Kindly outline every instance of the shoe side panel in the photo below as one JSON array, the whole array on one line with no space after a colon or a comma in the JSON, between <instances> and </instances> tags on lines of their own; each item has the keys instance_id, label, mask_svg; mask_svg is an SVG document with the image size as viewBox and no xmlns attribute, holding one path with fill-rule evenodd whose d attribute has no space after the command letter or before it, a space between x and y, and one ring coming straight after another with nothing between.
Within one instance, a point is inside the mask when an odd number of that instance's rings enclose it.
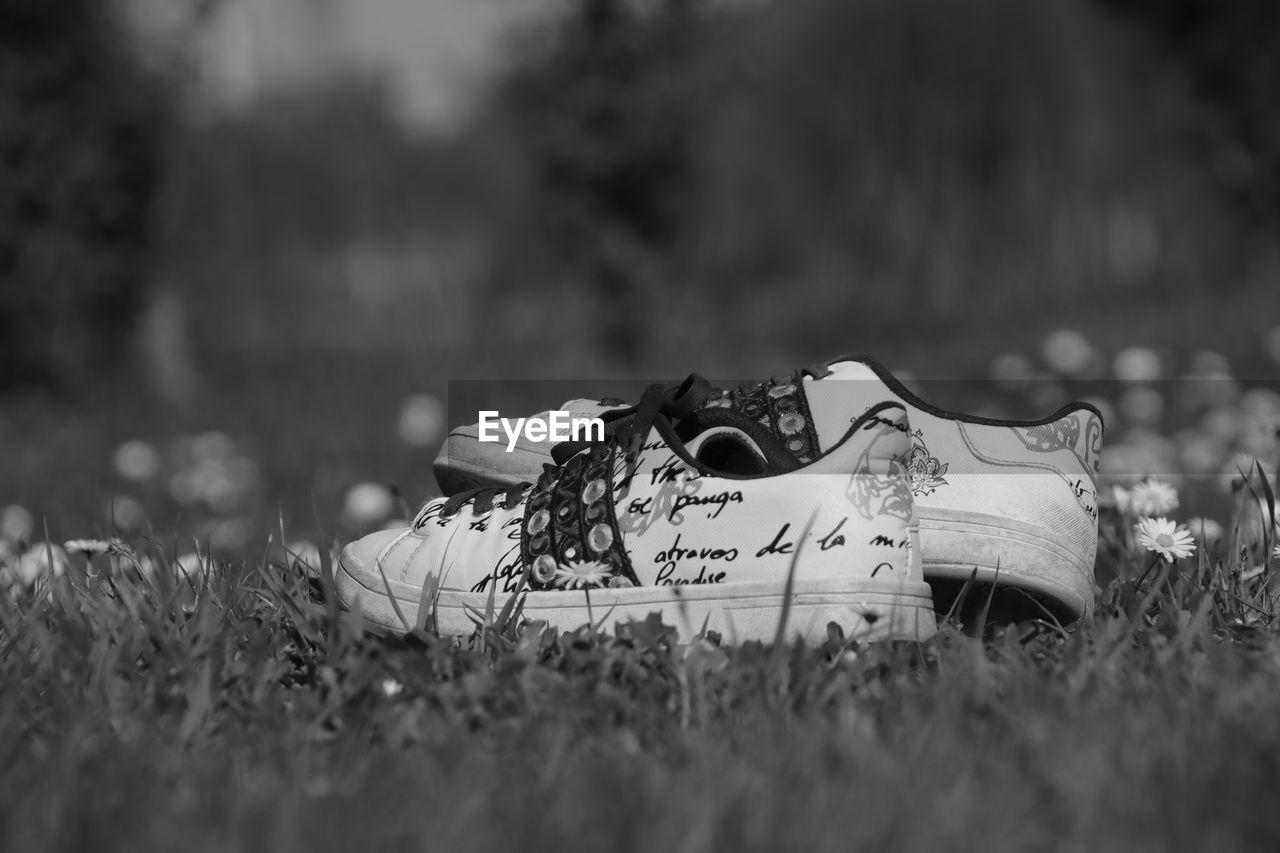
<instances>
[{"instance_id":1,"label":"shoe side panel","mask_svg":"<svg viewBox=\"0 0 1280 853\"><path fill-rule=\"evenodd\" d=\"M642 585L696 584L785 579L794 560L796 578L847 577L877 578L892 582L921 581L920 548L904 458L911 446L903 409L857 433L817 462L786 474L752 479L733 479L700 474L664 446L650 447L639 459L635 477L627 484L622 471L616 481L627 486L615 492L615 509L637 577Z\"/></svg>"}]
</instances>

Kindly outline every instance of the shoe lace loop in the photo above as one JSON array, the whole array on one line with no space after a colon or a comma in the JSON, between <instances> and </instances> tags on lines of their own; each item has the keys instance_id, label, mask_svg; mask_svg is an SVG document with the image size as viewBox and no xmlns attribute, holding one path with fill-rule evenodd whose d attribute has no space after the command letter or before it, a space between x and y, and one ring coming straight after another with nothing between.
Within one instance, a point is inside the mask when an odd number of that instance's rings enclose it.
<instances>
[{"instance_id":1,"label":"shoe lace loop","mask_svg":"<svg viewBox=\"0 0 1280 853\"><path fill-rule=\"evenodd\" d=\"M606 423L604 440L624 445L627 461L633 464L659 415L677 421L703 408L720 393L703 377L695 373L678 383L649 385L636 405L611 413ZM596 442L586 440L561 442L553 448L552 455L557 464L563 464L570 458Z\"/></svg>"},{"instance_id":2,"label":"shoe lace loop","mask_svg":"<svg viewBox=\"0 0 1280 853\"><path fill-rule=\"evenodd\" d=\"M423 506L412 523L412 528L419 529L431 516L447 521L457 516L463 506L470 502L475 517L484 516L492 511L499 496L503 497L502 508L508 509L515 506L526 496L527 491L535 485L527 482L520 482L508 487L479 487L461 491L446 499L435 516L428 515L435 504L430 502ZM545 486L555 475L558 469L555 465L544 463L544 469L538 480L539 487Z\"/></svg>"}]
</instances>

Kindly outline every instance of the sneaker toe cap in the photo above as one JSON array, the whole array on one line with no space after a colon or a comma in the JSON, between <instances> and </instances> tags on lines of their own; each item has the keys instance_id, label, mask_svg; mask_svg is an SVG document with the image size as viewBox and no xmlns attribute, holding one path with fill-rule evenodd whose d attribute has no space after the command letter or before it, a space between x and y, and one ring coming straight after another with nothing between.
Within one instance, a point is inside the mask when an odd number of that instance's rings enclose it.
<instances>
[{"instance_id":1,"label":"sneaker toe cap","mask_svg":"<svg viewBox=\"0 0 1280 853\"><path fill-rule=\"evenodd\" d=\"M365 585L374 582L380 583L384 576L389 580L405 581L410 580L414 563L413 555L423 540L410 527L377 531L347 545L342 551L340 557L341 569Z\"/></svg>"}]
</instances>

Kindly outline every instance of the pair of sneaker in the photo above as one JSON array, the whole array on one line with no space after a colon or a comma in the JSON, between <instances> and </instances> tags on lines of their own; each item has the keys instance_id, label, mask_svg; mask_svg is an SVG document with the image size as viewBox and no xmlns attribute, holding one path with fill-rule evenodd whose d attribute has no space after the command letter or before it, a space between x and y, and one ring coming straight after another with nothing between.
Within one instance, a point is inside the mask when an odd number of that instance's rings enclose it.
<instances>
[{"instance_id":1,"label":"pair of sneaker","mask_svg":"<svg viewBox=\"0 0 1280 853\"><path fill-rule=\"evenodd\" d=\"M972 580L1018 593L1060 618L1072 619L1092 609L1097 528L1096 483L1104 424L1097 409L1079 402L1037 421L1004 421L946 412L921 400L869 356L844 356L820 366L733 390L715 389L696 375L672 387L651 386L636 405L586 400L569 401L563 410L607 422L605 439L575 444L522 439L512 448L481 441L477 425L452 430L435 464L436 478L450 497L428 501L409 527L368 535L344 548L335 574L338 596L374 624L397 630L422 624L431 613L441 633L468 633L490 600L521 593L524 617L569 630L592 621L642 619L654 611L686 633L713 629L732 641L773 639L783 624L786 635L821 640L832 621L855 638L923 640L936 630L935 603L944 612L956 590Z\"/></svg>"}]
</instances>

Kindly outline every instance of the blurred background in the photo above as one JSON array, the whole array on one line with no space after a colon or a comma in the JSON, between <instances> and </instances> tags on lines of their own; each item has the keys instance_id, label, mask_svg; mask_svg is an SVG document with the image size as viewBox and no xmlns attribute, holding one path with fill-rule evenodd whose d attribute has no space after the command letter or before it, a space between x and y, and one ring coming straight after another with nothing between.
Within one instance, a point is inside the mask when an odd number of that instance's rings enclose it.
<instances>
[{"instance_id":1,"label":"blurred background","mask_svg":"<svg viewBox=\"0 0 1280 853\"><path fill-rule=\"evenodd\" d=\"M1230 472L1256 457L1274 471L1280 324L1280 3L1264 0L62 0L0 0L0 540L148 532L226 554L261 548L268 533L325 542L405 517L434 487L429 464L449 423L476 419L448 404L449 380L488 380L503 412L551 406L518 379L675 379L694 369L712 377L761 378L849 351L867 351L926 385L939 402L970 412L1044 415L1072 396L1092 397L1108 414L1107 455L1118 478L1154 473L1204 485L1184 499L1195 512L1223 512Z\"/></svg>"}]
</instances>

